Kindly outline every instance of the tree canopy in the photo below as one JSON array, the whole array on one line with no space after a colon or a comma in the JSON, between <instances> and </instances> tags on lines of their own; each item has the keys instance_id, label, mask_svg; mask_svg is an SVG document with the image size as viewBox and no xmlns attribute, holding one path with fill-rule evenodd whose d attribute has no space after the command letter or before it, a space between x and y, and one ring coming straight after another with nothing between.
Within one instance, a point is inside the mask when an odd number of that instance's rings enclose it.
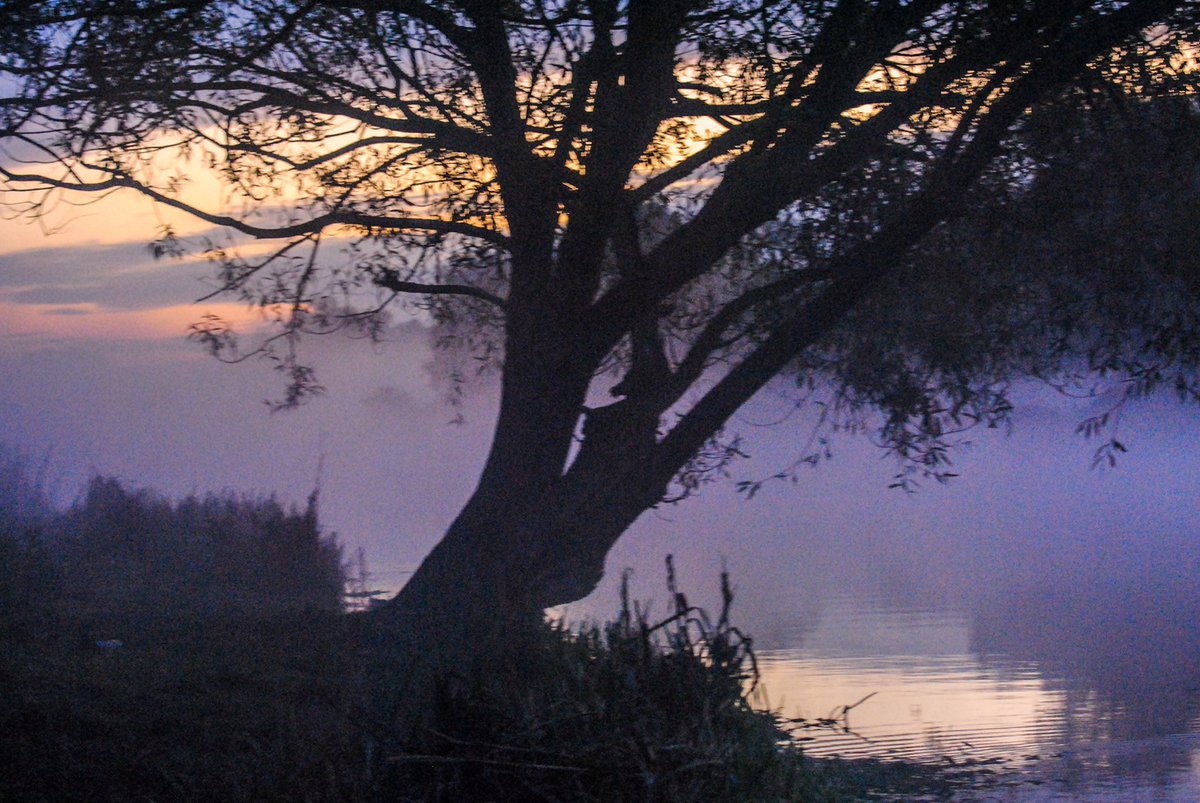
<instances>
[{"instance_id":1,"label":"tree canopy","mask_svg":"<svg viewBox=\"0 0 1200 803\"><path fill-rule=\"evenodd\" d=\"M1195 203L1195 41L1200 6L1187 0L950 2L939 0L511 0L49 0L4 6L0 169L9 208L35 216L62 193L136 192L220 227L211 244L223 292L260 306L275 326L262 345L288 377L290 404L317 386L293 347L301 333L357 326L378 333L390 309L424 310L474 357L501 370L502 398L495 436L477 491L405 593L428 608L452 576L473 581L503 607L537 608L578 598L596 583L610 545L647 507L691 492L738 453L720 431L734 411L781 375L827 404L833 423L862 426L865 411L879 411L880 437L917 471L939 476L949 432L972 423L1002 423L1008 411L1007 383L1024 374L1060 383L1104 374L1132 378L1135 391L1167 385L1196 396L1194 227L1154 195L1155 181ZM205 320L193 333L218 354L236 358L236 342L223 321ZM220 179L226 196L212 209L189 193L189 179L205 171ZM1126 235L1127 222L1162 214L1162 226ZM168 230L155 247L172 254L183 244ZM467 602L439 603L448 617Z\"/></svg>"}]
</instances>

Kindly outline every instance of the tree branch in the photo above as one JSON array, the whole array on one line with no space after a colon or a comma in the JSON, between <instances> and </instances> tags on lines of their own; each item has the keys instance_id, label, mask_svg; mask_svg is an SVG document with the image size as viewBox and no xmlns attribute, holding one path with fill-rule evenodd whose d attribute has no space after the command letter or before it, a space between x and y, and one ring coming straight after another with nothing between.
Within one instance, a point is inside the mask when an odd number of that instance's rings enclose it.
<instances>
[{"instance_id":1,"label":"tree branch","mask_svg":"<svg viewBox=\"0 0 1200 803\"><path fill-rule=\"evenodd\" d=\"M499 232L459 221L438 219L368 214L350 210L327 213L302 222L276 227L257 226L235 217L207 212L126 176L116 175L107 180L89 183L77 183L37 174L17 173L0 164L0 176L13 183L34 185L31 189L48 188L61 189L87 193L102 193L120 189L130 189L166 206L179 210L211 224L229 228L257 239L274 239L289 238L317 232L333 226L346 226L366 229L426 231L447 234L457 234L490 242L507 248L508 238ZM90 169L103 169L89 165Z\"/></svg>"},{"instance_id":2,"label":"tree branch","mask_svg":"<svg viewBox=\"0 0 1200 803\"><path fill-rule=\"evenodd\" d=\"M242 79L201 82L172 86L172 92L188 92L194 99L181 101L180 107L191 105L207 91L246 91L255 93L259 96L256 100L244 102L226 111L229 117L271 105L352 119L379 129L398 133L425 134L434 137L443 149L456 149L483 156L491 156L494 145L486 134L448 122L415 116L407 112L400 118L377 114L325 95L319 98L308 97L276 85ZM389 105L376 97L373 101Z\"/></svg>"},{"instance_id":3,"label":"tree branch","mask_svg":"<svg viewBox=\"0 0 1200 803\"><path fill-rule=\"evenodd\" d=\"M779 327L767 340L712 387L681 419L655 447L655 478L667 483L723 424L729 417L772 379L803 350L828 334L863 297L903 260L904 254L933 228L955 212L950 199L959 198L993 158L1009 128L1029 106L1050 89L1077 74L1096 54L1155 21L1159 15L1173 6L1167 2L1148 2L1124 7L1045 49L1041 61L1010 85L1007 92L993 103L969 144L962 148L954 159L940 163L921 192L892 215L891 220L878 235L837 261L834 270L839 276L820 297L795 314L791 322Z\"/></svg>"},{"instance_id":4,"label":"tree branch","mask_svg":"<svg viewBox=\"0 0 1200 803\"><path fill-rule=\"evenodd\" d=\"M456 295L479 299L495 306L502 310L507 310L507 304L504 299L480 288L461 284L442 284L417 282L401 280L395 270L385 270L373 278L373 283L382 288L398 293L434 295Z\"/></svg>"},{"instance_id":5,"label":"tree branch","mask_svg":"<svg viewBox=\"0 0 1200 803\"><path fill-rule=\"evenodd\" d=\"M596 24L597 43L593 48L597 85L593 111L589 118L593 132L579 191L571 200L568 211L571 219L559 250L564 296L569 306L579 309L590 303L596 290L605 247L616 219L623 215L621 194L629 175L655 137L662 114L675 94L675 52L686 16L687 4L678 0L635 0L628 5L626 38L619 52L610 39L617 23L618 4L607 3L605 14Z\"/></svg>"},{"instance_id":6,"label":"tree branch","mask_svg":"<svg viewBox=\"0 0 1200 803\"><path fill-rule=\"evenodd\" d=\"M873 60L860 55L856 77L845 74L829 78L822 100L812 98L796 109L788 127L770 150L741 155L729 168L700 213L687 224L667 237L647 258L648 270L642 275L628 277L615 285L587 313L592 341L587 358L601 359L637 317L704 272L745 235L774 218L781 210L880 153L889 136L920 109L941 98L947 86L979 67L989 65L1006 46L1024 36L1027 48L1034 51L1041 43L1013 24L1001 34L962 47L949 58L929 68L892 103L827 146L818 147L822 135L846 106L839 98L848 97ZM823 108L815 112L807 103Z\"/></svg>"},{"instance_id":7,"label":"tree branch","mask_svg":"<svg viewBox=\"0 0 1200 803\"><path fill-rule=\"evenodd\" d=\"M461 50L469 49L475 42L473 30L459 24L452 15L438 6L422 0L322 0L327 4L335 7L380 13L387 12L403 14L428 25L443 35L449 41Z\"/></svg>"},{"instance_id":8,"label":"tree branch","mask_svg":"<svg viewBox=\"0 0 1200 803\"><path fill-rule=\"evenodd\" d=\"M702 374L708 366L708 360L717 349L722 347L722 335L743 315L756 308L780 299L801 288L832 279L835 275L831 270L814 270L810 269L795 272L773 282L748 290L726 304L710 319L678 365L664 403L664 410L675 403Z\"/></svg>"}]
</instances>

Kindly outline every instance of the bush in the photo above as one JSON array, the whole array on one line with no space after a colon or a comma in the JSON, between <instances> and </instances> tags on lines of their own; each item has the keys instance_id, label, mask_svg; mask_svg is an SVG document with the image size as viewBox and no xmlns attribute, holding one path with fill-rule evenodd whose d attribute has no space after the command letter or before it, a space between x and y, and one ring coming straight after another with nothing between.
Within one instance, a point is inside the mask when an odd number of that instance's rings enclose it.
<instances>
[{"instance_id":1,"label":"bush","mask_svg":"<svg viewBox=\"0 0 1200 803\"><path fill-rule=\"evenodd\" d=\"M630 603L623 583L621 610L615 622L572 629L560 623L547 624L533 640L514 643L499 654L487 657L485 669L444 683L430 730L420 742L389 756L391 784L403 800L618 800L675 801L832 800L817 770L791 744L772 714L753 709L751 698L758 676L750 640L729 623L729 579L722 575L723 609L715 621L679 594L668 571L676 612L656 625Z\"/></svg>"},{"instance_id":2,"label":"bush","mask_svg":"<svg viewBox=\"0 0 1200 803\"><path fill-rule=\"evenodd\" d=\"M441 685L426 732L400 735L381 729L359 682L375 645L366 615L343 614L341 548L318 527L316 493L303 510L286 509L273 499L212 495L172 503L148 491L127 491L116 479L94 478L81 501L63 514L53 510L19 459L0 464L0 604L0 774L3 800L331 801L460 800L732 801L858 799L868 787L896 789L893 767L842 766L805 759L771 713L754 709L751 699L758 677L751 641L729 623L730 588L722 576L723 606L715 621L680 594L667 561L675 612L655 625L629 599L625 584L615 622L577 627L547 622L520 633ZM96 641L120 637L123 645L107 650ZM917 774L914 787L930 786L932 776Z\"/></svg>"},{"instance_id":3,"label":"bush","mask_svg":"<svg viewBox=\"0 0 1200 803\"><path fill-rule=\"evenodd\" d=\"M26 455L0 444L0 626L27 630L47 627L46 619L69 619L98 630L112 630L137 621L142 628L150 620L192 621L224 617L270 617L289 611L341 612L346 581L341 549L334 536L323 533L318 521L316 491L303 509L285 507L272 497L245 497L229 493L192 496L174 503L148 490L128 491L116 478L93 477L81 500L64 512L53 508L40 474L31 473Z\"/></svg>"},{"instance_id":4,"label":"bush","mask_svg":"<svg viewBox=\"0 0 1200 803\"><path fill-rule=\"evenodd\" d=\"M158 617L269 616L288 610L339 611L344 582L340 548L333 537L323 536L317 520L315 492L304 510L286 510L273 498L245 498L230 494L190 497L174 504L148 491L127 492L115 478L93 478L82 501L60 518L57 530L63 577L70 608L106 619Z\"/></svg>"},{"instance_id":5,"label":"bush","mask_svg":"<svg viewBox=\"0 0 1200 803\"><path fill-rule=\"evenodd\" d=\"M282 612L273 618L207 620L203 627L151 629L142 641L111 651L71 639L16 640L0 654L0 772L3 800L104 802L134 800L347 803L398 801L810 801L899 799L933 790L952 792L935 773L893 764L807 760L779 728L776 718L750 705L756 671L750 641L728 623L726 607L715 621L677 595L677 610L665 621L654 625L624 597L616 622L575 628L549 623L485 659L485 670L446 680L427 731L416 740L381 731L356 679L370 644L363 615Z\"/></svg>"},{"instance_id":6,"label":"bush","mask_svg":"<svg viewBox=\"0 0 1200 803\"><path fill-rule=\"evenodd\" d=\"M46 490L44 471L31 472L29 456L22 452L0 443L0 630L35 630L43 627L42 619L61 593L61 581L55 561L46 543L45 530L57 514Z\"/></svg>"},{"instance_id":7,"label":"bush","mask_svg":"<svg viewBox=\"0 0 1200 803\"><path fill-rule=\"evenodd\" d=\"M27 530L38 528L55 515L56 511L50 499L46 486L44 463L36 472L31 472L29 455L24 452L0 442L0 535L14 540Z\"/></svg>"}]
</instances>

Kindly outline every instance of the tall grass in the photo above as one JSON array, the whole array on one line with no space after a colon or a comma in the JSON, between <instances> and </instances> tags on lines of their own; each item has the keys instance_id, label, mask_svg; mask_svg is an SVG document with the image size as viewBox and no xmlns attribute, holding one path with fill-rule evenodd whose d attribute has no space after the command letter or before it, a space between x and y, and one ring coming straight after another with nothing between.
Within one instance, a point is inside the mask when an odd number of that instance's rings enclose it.
<instances>
[{"instance_id":1,"label":"tall grass","mask_svg":"<svg viewBox=\"0 0 1200 803\"><path fill-rule=\"evenodd\" d=\"M623 582L620 611L612 622L571 628L561 623L548 624L531 639L486 655L486 670L445 682L431 727L418 748L387 755L394 786L416 790L408 799L465 800L637 800L674 801L834 800L817 766L805 761L771 714L756 710L750 701L758 676L750 640L729 622L730 591L727 576L722 576L723 608L716 619L688 603L668 573L675 611L657 624L631 602Z\"/></svg>"}]
</instances>

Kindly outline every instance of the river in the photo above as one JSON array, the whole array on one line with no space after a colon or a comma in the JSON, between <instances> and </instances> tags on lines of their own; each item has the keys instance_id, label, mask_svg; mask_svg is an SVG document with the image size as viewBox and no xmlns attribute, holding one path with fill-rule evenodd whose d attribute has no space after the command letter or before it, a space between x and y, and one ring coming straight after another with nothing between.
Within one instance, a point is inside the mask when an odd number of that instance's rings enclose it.
<instances>
[{"instance_id":1,"label":"river","mask_svg":"<svg viewBox=\"0 0 1200 803\"><path fill-rule=\"evenodd\" d=\"M765 701L790 717L838 719L839 725L798 730L810 755L911 759L985 770L983 790L961 795L967 800L1200 801L1200 647L1196 600L1159 588L1063 586L1052 590L1012 591L973 610L909 607L847 594L826 598L817 610L796 618L759 656ZM842 706L858 704L842 716Z\"/></svg>"},{"instance_id":2,"label":"river","mask_svg":"<svg viewBox=\"0 0 1200 803\"><path fill-rule=\"evenodd\" d=\"M734 622L754 636L761 672L760 702L792 718L839 720L838 725L798 730L810 755L911 759L980 770L981 788L960 792L959 800L1074 801L1200 801L1200 473L1195 412L1159 408L1126 428L1139 447L1114 471L1089 469L1088 449L1056 413L1045 428L1031 420L1017 436L982 442L959 458L961 478L911 494L868 490L886 486L888 468L864 446L846 445L836 460L802 476L800 484L778 483L750 502L730 503L731 492L718 487L696 500L650 513L614 550L605 586L566 614L577 618L612 614L618 567L633 567L633 594L664 611L662 555L673 552L683 586L706 608L715 605L716 573L727 567L735 585ZM756 460L773 449L769 442L756 450Z\"/></svg>"}]
</instances>

